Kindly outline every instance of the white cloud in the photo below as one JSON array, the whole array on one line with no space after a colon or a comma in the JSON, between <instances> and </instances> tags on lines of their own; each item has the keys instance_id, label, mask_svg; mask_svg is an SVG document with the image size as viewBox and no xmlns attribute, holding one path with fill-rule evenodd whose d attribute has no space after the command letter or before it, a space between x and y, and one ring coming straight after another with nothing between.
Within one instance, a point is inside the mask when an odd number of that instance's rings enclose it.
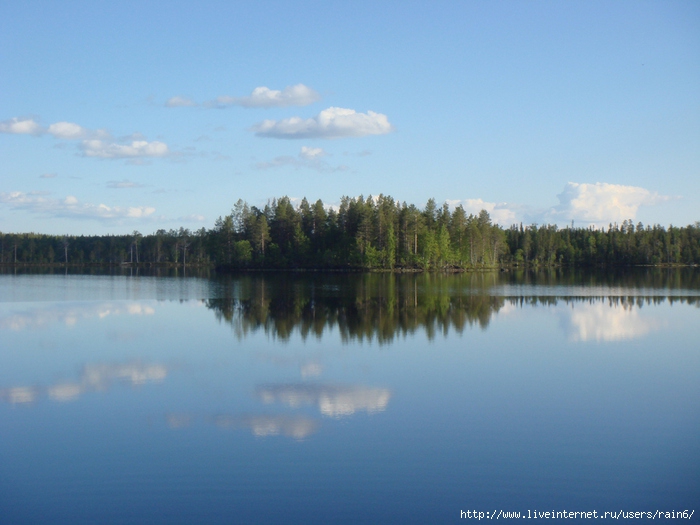
<instances>
[{"instance_id":1,"label":"white cloud","mask_svg":"<svg viewBox=\"0 0 700 525\"><path fill-rule=\"evenodd\" d=\"M486 210L491 218L492 222L505 226L509 226L516 222L516 207L507 203L498 203L488 202L480 199L446 200L450 207L455 208L461 205L467 214L478 215L482 210Z\"/></svg>"},{"instance_id":2,"label":"white cloud","mask_svg":"<svg viewBox=\"0 0 700 525\"><path fill-rule=\"evenodd\" d=\"M521 222L528 224L554 224L563 225L570 224L572 220L580 225L603 227L611 223L620 223L627 219L635 220L638 209L642 206L650 206L669 200L670 198L640 187L603 183L590 184L569 182L558 196L559 204L546 210L535 210L526 205L509 203L495 203L477 199L447 200L451 208L462 205L467 213L477 214L484 208L494 222L506 227Z\"/></svg>"},{"instance_id":3,"label":"white cloud","mask_svg":"<svg viewBox=\"0 0 700 525\"><path fill-rule=\"evenodd\" d=\"M0 122L0 132L14 134L31 134L38 135L45 132L44 128L32 119L25 119L21 120L18 118L12 118L12 119Z\"/></svg>"},{"instance_id":4,"label":"white cloud","mask_svg":"<svg viewBox=\"0 0 700 525\"><path fill-rule=\"evenodd\" d=\"M326 155L325 151L321 148L315 148L304 146L303 145L300 152L300 156L306 159L310 160L319 158Z\"/></svg>"},{"instance_id":5,"label":"white cloud","mask_svg":"<svg viewBox=\"0 0 700 525\"><path fill-rule=\"evenodd\" d=\"M44 178L48 179L49 178L53 178L57 177L57 174L55 173L47 173L40 175L40 178Z\"/></svg>"},{"instance_id":6,"label":"white cloud","mask_svg":"<svg viewBox=\"0 0 700 525\"><path fill-rule=\"evenodd\" d=\"M272 90L264 86L256 87L253 91L250 96L242 97L220 96L214 100L206 103L208 107L222 108L234 105L249 108L264 108L298 106L306 106L320 100L321 96L314 90L302 84L298 84L293 86L288 86L281 90Z\"/></svg>"},{"instance_id":7,"label":"white cloud","mask_svg":"<svg viewBox=\"0 0 700 525\"><path fill-rule=\"evenodd\" d=\"M110 135L106 131L102 130L90 130L75 123L62 121L51 124L47 128L41 125L32 119L20 119L16 117L0 123L0 132L18 134L28 134L37 135L49 134L59 139L72 140L80 139L90 137L105 137Z\"/></svg>"},{"instance_id":8,"label":"white cloud","mask_svg":"<svg viewBox=\"0 0 700 525\"><path fill-rule=\"evenodd\" d=\"M69 122L59 122L52 124L48 127L47 132L56 138L73 140L83 138L91 134L88 130L77 124Z\"/></svg>"},{"instance_id":9,"label":"white cloud","mask_svg":"<svg viewBox=\"0 0 700 525\"><path fill-rule=\"evenodd\" d=\"M137 140L133 141L129 144L122 144L94 139L89 140L84 140L81 145L84 156L109 159L132 158L163 157L169 154L168 146L165 143L158 141L149 142L144 140Z\"/></svg>"},{"instance_id":10,"label":"white cloud","mask_svg":"<svg viewBox=\"0 0 700 525\"><path fill-rule=\"evenodd\" d=\"M569 182L565 187L562 193L558 195L559 204L551 209L545 216L546 222L567 222L573 220L587 224L601 226L616 222L620 223L627 219L635 219L639 206L652 205L668 200L670 198L640 187L603 183L590 184Z\"/></svg>"},{"instance_id":11,"label":"white cloud","mask_svg":"<svg viewBox=\"0 0 700 525\"><path fill-rule=\"evenodd\" d=\"M90 130L75 123L62 121L51 124L45 128L32 119L24 119L14 118L0 123L0 132L18 134L31 134L36 135L49 134L58 139L67 140L82 140L80 147L84 156L89 157L116 159L135 159L163 157L171 153L165 143L158 141L148 142L139 132L115 141L105 129Z\"/></svg>"},{"instance_id":12,"label":"white cloud","mask_svg":"<svg viewBox=\"0 0 700 525\"><path fill-rule=\"evenodd\" d=\"M199 105L190 99L178 96L174 96L167 100L165 104L166 107L191 107Z\"/></svg>"},{"instance_id":13,"label":"white cloud","mask_svg":"<svg viewBox=\"0 0 700 525\"><path fill-rule=\"evenodd\" d=\"M54 217L85 218L100 220L112 220L145 218L155 213L155 208L144 206L123 207L119 206L109 206L102 204L81 203L75 196L68 196L64 199L55 199L30 193L16 192L0 193L0 204L8 205L13 209L21 209Z\"/></svg>"},{"instance_id":14,"label":"white cloud","mask_svg":"<svg viewBox=\"0 0 700 525\"><path fill-rule=\"evenodd\" d=\"M305 119L294 117L277 121L273 120L265 120L253 126L251 130L261 137L296 139L321 138L327 139L347 137L358 137L370 135L380 135L392 132L394 128L389 122L386 115L369 111L365 113L359 113L354 110L335 107L331 107L320 112L316 117Z\"/></svg>"}]
</instances>

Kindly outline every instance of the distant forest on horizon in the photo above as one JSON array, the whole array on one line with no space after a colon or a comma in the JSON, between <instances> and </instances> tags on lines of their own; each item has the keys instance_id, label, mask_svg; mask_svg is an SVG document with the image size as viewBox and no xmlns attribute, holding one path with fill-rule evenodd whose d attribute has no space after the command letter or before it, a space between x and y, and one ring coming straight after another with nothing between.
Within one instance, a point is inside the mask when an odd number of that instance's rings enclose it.
<instances>
[{"instance_id":1,"label":"distant forest on horizon","mask_svg":"<svg viewBox=\"0 0 700 525\"><path fill-rule=\"evenodd\" d=\"M213 228L166 230L144 235L137 231L123 235L62 236L33 233L0 233L0 264L137 265L187 265L209 266L224 270L253 269L363 269L449 270L491 268L516 265L533 266L700 264L700 222L683 227L635 224L630 220L604 228L586 227L559 227L555 225L514 225L506 229L494 223L485 209L476 215L466 213L461 205L451 211L446 203L440 206L431 198L423 209L396 201L389 196L342 198L338 210L326 209L321 200L311 203L305 198L296 207L287 196L275 199L261 209L238 200L229 215L217 219Z\"/></svg>"}]
</instances>

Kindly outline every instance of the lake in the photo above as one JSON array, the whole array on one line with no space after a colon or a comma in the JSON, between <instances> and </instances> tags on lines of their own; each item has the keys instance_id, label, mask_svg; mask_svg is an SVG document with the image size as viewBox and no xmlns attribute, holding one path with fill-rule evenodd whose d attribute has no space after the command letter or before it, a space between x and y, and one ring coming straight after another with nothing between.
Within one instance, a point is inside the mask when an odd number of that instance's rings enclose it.
<instances>
[{"instance_id":1,"label":"lake","mask_svg":"<svg viewBox=\"0 0 700 525\"><path fill-rule=\"evenodd\" d=\"M629 511L691 511L700 499L700 269L639 269L605 273L576 271L439 274L266 273L231 276L150 274L130 270L104 275L7 273L0 275L0 523L94 523L451 523L468 511L486 512Z\"/></svg>"}]
</instances>

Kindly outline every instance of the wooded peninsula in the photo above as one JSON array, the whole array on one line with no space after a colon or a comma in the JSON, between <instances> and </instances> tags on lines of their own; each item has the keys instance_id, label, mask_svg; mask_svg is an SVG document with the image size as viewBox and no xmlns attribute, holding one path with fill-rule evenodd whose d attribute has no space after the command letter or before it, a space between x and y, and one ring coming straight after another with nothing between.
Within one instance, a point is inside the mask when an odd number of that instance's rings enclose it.
<instances>
[{"instance_id":1,"label":"wooded peninsula","mask_svg":"<svg viewBox=\"0 0 700 525\"><path fill-rule=\"evenodd\" d=\"M450 271L518 266L622 266L645 265L700 265L700 222L684 227L635 224L630 220L604 228L545 225L514 225L507 229L493 223L485 209L477 215L466 213L461 205L451 211L447 204L440 206L431 198L423 209L396 201L389 196L342 198L339 208L327 208L320 199L312 204L305 198L296 207L288 197L273 199L262 210L239 199L228 216L218 218L212 228L159 230L146 236L137 231L125 235L63 236L28 233L0 233L0 265L84 265L203 266L232 271L248 269L288 269Z\"/></svg>"}]
</instances>

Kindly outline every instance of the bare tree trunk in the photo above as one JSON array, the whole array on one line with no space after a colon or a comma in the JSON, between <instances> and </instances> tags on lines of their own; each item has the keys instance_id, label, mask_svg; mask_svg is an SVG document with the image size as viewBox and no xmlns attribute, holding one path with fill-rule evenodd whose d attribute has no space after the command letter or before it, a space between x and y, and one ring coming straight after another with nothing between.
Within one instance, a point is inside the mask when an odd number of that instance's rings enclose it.
<instances>
[{"instance_id":1,"label":"bare tree trunk","mask_svg":"<svg viewBox=\"0 0 700 525\"><path fill-rule=\"evenodd\" d=\"M183 267L186 267L186 257L187 249L191 243L187 242L188 241L183 240L181 244L182 244L183 250Z\"/></svg>"}]
</instances>

